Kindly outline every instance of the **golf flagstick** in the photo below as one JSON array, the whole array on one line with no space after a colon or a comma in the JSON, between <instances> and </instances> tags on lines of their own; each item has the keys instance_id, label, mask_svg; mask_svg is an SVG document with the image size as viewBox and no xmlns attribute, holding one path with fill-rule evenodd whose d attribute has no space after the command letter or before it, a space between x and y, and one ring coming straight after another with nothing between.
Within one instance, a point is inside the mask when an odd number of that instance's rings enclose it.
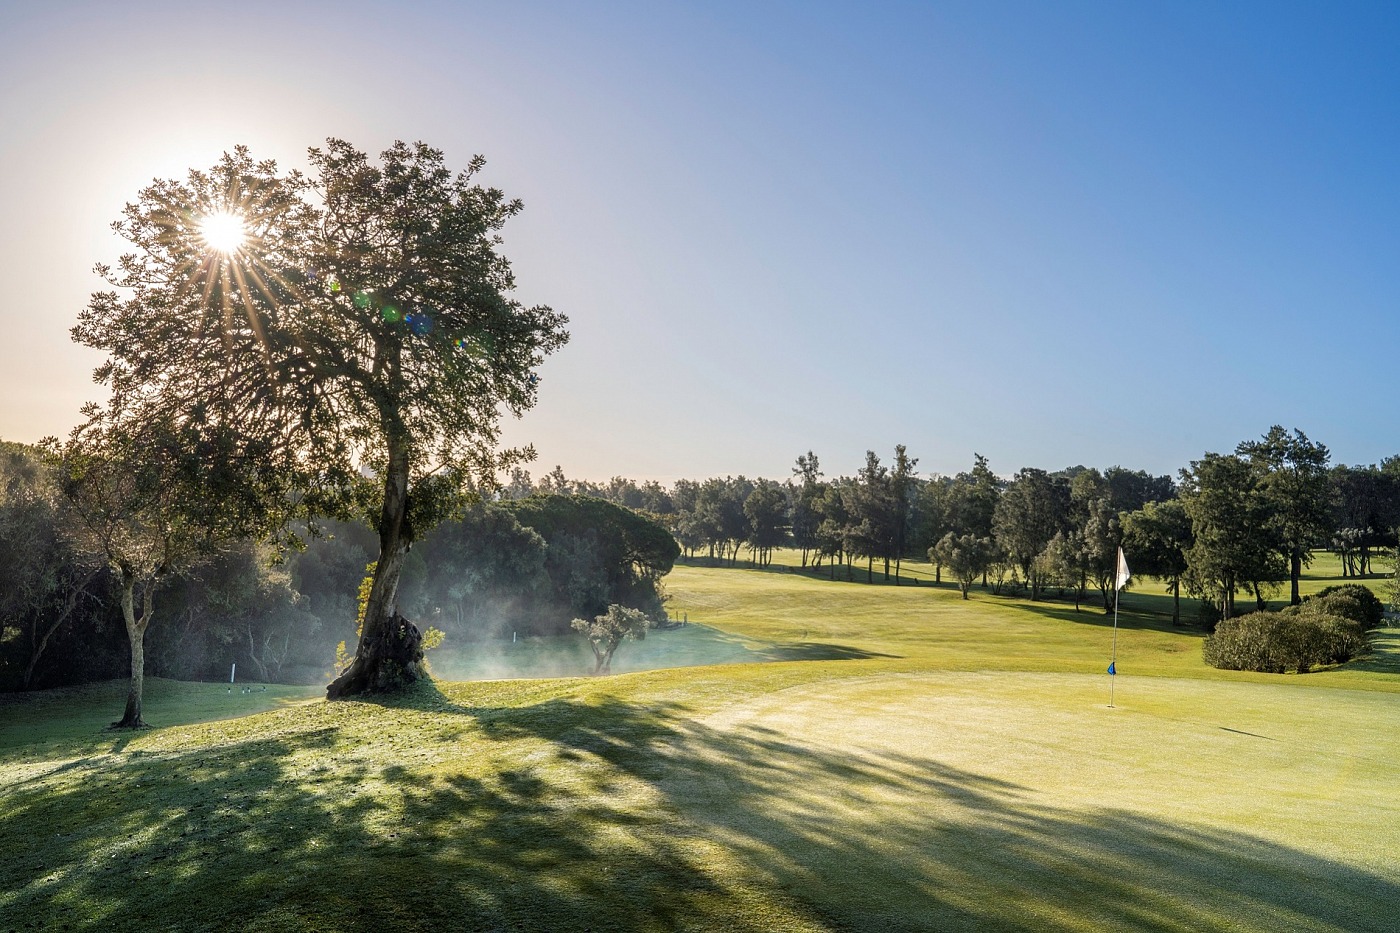
<instances>
[{"instance_id":1,"label":"golf flagstick","mask_svg":"<svg viewBox=\"0 0 1400 933\"><path fill-rule=\"evenodd\" d=\"M1117 560L1115 586L1113 635L1110 665L1107 670L1110 677L1110 693L1109 708L1114 708L1114 689L1116 681L1116 639L1117 635L1119 594L1122 588L1130 580L1130 573L1121 546L1117 550Z\"/></svg>"}]
</instances>

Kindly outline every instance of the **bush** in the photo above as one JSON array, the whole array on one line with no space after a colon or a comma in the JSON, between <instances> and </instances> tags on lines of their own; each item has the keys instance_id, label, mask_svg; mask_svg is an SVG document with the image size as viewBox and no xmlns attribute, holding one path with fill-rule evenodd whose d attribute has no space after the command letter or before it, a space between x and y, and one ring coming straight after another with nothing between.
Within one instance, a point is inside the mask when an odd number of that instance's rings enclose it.
<instances>
[{"instance_id":1,"label":"bush","mask_svg":"<svg viewBox=\"0 0 1400 933\"><path fill-rule=\"evenodd\" d=\"M1350 619L1323 611L1321 602L1316 600L1312 605L1296 607L1278 613L1260 612L1222 621L1213 635L1207 637L1203 645L1203 657L1206 663L1221 669L1244 670L1268 673L1308 672L1317 665L1343 663L1365 652L1367 645L1364 627Z\"/></svg>"},{"instance_id":2,"label":"bush","mask_svg":"<svg viewBox=\"0 0 1400 933\"><path fill-rule=\"evenodd\" d=\"M1214 633L1206 638L1203 644L1203 659L1210 665L1221 669L1256 671L1270 673L1283 673L1284 669L1276 659L1276 652L1273 647L1273 639L1278 617L1276 613L1253 613L1218 622Z\"/></svg>"},{"instance_id":3,"label":"bush","mask_svg":"<svg viewBox=\"0 0 1400 933\"><path fill-rule=\"evenodd\" d=\"M1356 623L1365 631L1381 626L1384 619L1384 604L1368 587L1358 584L1344 584L1330 587L1304 599L1303 606L1315 605L1327 614L1343 617Z\"/></svg>"}]
</instances>

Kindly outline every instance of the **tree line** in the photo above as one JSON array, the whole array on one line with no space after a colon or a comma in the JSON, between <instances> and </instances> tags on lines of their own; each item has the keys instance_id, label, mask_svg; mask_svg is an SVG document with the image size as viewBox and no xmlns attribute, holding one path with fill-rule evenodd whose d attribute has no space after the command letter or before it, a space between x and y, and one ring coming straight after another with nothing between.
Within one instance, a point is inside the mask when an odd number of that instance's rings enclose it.
<instances>
[{"instance_id":1,"label":"tree line","mask_svg":"<svg viewBox=\"0 0 1400 933\"><path fill-rule=\"evenodd\" d=\"M1181 593L1200 599L1200 615L1207 627L1236 614L1240 595L1261 607L1286 584L1291 604L1299 603L1298 580L1316 548L1337 552L1346 578L1370 576L1377 553L1392 558L1400 522L1400 455L1362 466L1332 465L1329 449L1301 432L1275 426L1258 439L1241 442L1230 454L1208 452L1172 477L1116 466L1104 470L1079 465L1053 472L1029 466L1002 477L978 454L969 470L950 476L920 476L905 445L898 445L887 463L871 450L854 476L825 477L815 452L799 455L789 477L779 480L742 476L678 481L670 487L616 477L604 483L568 479L558 467L537 481L517 467L502 488L506 496L549 490L600 497L649 514L670 529L685 556L736 564L744 553L753 565L767 565L778 546L797 549L802 567L852 579L860 563L865 579L900 583L902 560L928 557L938 583L947 572L966 594L976 582L999 593L1014 589L1039 600L1050 590L1082 600L1093 590L1106 610L1111 604L1118 547L1130 553L1134 572L1162 578L1174 596L1174 622L1181 623Z\"/></svg>"},{"instance_id":2,"label":"tree line","mask_svg":"<svg viewBox=\"0 0 1400 933\"><path fill-rule=\"evenodd\" d=\"M1206 628L1238 614L1240 596L1259 609L1286 584L1296 604L1298 575L1317 547L1334 550L1349 577L1372 575L1377 554L1392 555L1400 522L1400 456L1369 466L1331 465L1327 447L1276 426L1227 454L1207 453L1172 477L1119 467L1025 468L1001 477L977 454L969 470L950 476L921 476L906 448L898 445L888 465L872 451L854 476L826 477L815 452L803 453L783 481L742 476L678 481L670 486L615 477L605 483L568 479L558 467L535 482L523 467L424 534L405 556L396 610L466 641L510 634L567 634L573 618L595 618L617 604L665 620L663 577L677 558L767 566L776 547L794 548L807 572L900 584L905 558L929 559L937 583L947 575L966 596L974 586L1041 599L1052 593L1079 602L1093 592L1104 609L1111 607L1117 547L1127 550L1135 574L1160 577L1174 595L1174 622L1181 623L1181 594L1195 597ZM130 659L123 614L165 620L152 631L146 660L157 676L217 680L233 664L264 681L314 681L324 678L335 648L360 610L355 595L380 553L367 523L325 520L300 548L277 550L253 538L234 538L170 572L133 582L99 541L51 451L0 441L0 687L14 690L117 677Z\"/></svg>"}]
</instances>

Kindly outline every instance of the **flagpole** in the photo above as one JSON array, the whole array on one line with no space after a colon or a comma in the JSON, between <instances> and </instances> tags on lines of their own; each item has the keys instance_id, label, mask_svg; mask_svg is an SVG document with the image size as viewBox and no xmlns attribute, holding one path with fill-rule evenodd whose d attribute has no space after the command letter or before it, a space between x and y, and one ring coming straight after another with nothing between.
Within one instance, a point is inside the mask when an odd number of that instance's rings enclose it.
<instances>
[{"instance_id":1,"label":"flagpole","mask_svg":"<svg viewBox=\"0 0 1400 933\"><path fill-rule=\"evenodd\" d=\"M1110 693L1109 708L1114 708L1114 692L1116 684L1116 648L1119 600L1121 591L1131 577L1121 545L1117 551L1117 562L1115 570L1115 586L1114 609L1113 636L1110 665L1107 672L1110 677Z\"/></svg>"},{"instance_id":2,"label":"flagpole","mask_svg":"<svg viewBox=\"0 0 1400 933\"><path fill-rule=\"evenodd\" d=\"M1110 668L1110 697L1109 708L1114 708L1114 689L1116 682L1116 640L1118 621L1118 605L1121 586L1115 588L1113 635Z\"/></svg>"}]
</instances>

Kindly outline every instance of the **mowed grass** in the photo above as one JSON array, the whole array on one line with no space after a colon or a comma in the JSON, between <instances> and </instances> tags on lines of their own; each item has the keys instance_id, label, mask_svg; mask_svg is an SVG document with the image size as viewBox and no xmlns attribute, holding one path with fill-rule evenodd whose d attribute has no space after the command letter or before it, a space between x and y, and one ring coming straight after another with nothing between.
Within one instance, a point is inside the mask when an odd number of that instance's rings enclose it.
<instances>
[{"instance_id":1,"label":"mowed grass","mask_svg":"<svg viewBox=\"0 0 1400 933\"><path fill-rule=\"evenodd\" d=\"M1373 658L1324 673L1281 678L1213 671L1200 663L1200 636L1171 628L1149 583L1124 601L1115 707L1107 707L1109 628L1100 612L986 597L960 600L955 589L832 583L786 572L680 567L668 581L673 606L778 663L742 663L574 679L435 684L387 704L298 702L240 718L119 734L96 731L120 710L119 688L7 701L0 743L0 929L954 930L1394 930L1400 911L1400 711L1397 632L1382 632ZM157 685L152 689L197 695L206 685Z\"/></svg>"}]
</instances>

